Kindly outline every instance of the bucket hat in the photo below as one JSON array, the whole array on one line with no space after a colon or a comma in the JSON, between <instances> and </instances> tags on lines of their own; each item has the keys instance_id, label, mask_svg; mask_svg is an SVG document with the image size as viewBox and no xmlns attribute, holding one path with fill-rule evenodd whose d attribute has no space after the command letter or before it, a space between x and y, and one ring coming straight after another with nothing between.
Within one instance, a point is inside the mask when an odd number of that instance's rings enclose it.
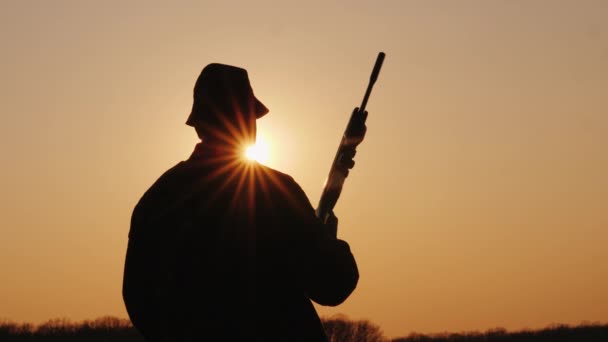
<instances>
[{"instance_id":1,"label":"bucket hat","mask_svg":"<svg viewBox=\"0 0 608 342\"><path fill-rule=\"evenodd\" d=\"M194 100L192 110L186 122L187 125L194 126L197 121L216 120L219 116L231 120L237 120L239 115L246 117L255 116L256 119L261 117L268 113L269 109L255 97L249 81L248 73L245 69L229 65L213 63L206 66L201 72L195 84L194 91Z\"/></svg>"}]
</instances>

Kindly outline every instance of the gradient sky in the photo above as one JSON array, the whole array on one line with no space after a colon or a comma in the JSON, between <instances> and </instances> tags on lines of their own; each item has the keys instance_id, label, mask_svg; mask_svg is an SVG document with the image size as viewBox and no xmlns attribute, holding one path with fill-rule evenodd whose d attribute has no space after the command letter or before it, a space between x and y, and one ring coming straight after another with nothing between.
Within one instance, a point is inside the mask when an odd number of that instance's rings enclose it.
<instances>
[{"instance_id":1,"label":"gradient sky","mask_svg":"<svg viewBox=\"0 0 608 342\"><path fill-rule=\"evenodd\" d=\"M177 1L5 1L0 2L0 159L0 318L36 323L59 316L77 320L105 315L126 316L120 293L130 214L136 202L161 173L189 155L197 139L192 129L184 124L191 105L193 83L204 65L217 62L247 67L256 95L272 110L259 123L259 131L271 147L269 165L294 176L315 206L351 108L359 104L378 51L388 53L369 105L368 133L336 210L340 220L339 235L349 242L360 266L361 283L347 302L336 308L319 308L321 315L345 314L354 319L369 319L380 325L389 337L418 332L460 331L501 326L510 329L542 327L552 323L578 324L583 321L608 321L608 1L601 1Z\"/></svg>"}]
</instances>

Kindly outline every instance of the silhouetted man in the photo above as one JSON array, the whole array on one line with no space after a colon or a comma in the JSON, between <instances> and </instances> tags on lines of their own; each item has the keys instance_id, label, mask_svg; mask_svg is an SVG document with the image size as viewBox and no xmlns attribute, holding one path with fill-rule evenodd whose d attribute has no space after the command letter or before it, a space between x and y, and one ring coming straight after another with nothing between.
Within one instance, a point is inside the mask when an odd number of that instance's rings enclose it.
<instances>
[{"instance_id":1,"label":"silhouetted man","mask_svg":"<svg viewBox=\"0 0 608 342\"><path fill-rule=\"evenodd\" d=\"M128 312L134 324L148 341L326 341L320 321L310 301L333 306L342 303L354 289L359 278L355 261L346 242L336 239L334 226L322 226L303 191L291 177L254 162L243 160L243 146L255 142L256 120L269 111L253 94L246 70L222 64L211 64L204 68L194 87L194 105L186 124L194 127L201 140L188 160L179 163L162 175L142 197L133 212L124 274L123 295Z\"/></svg>"}]
</instances>

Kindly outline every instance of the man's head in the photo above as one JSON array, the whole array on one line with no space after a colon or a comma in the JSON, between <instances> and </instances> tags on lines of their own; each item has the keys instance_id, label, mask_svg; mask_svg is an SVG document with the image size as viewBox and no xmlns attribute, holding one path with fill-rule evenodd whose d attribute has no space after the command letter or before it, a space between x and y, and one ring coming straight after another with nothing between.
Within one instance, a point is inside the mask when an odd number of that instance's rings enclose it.
<instances>
[{"instance_id":1,"label":"man's head","mask_svg":"<svg viewBox=\"0 0 608 342\"><path fill-rule=\"evenodd\" d=\"M254 96L246 70L241 68L222 64L213 63L206 66L202 71L196 82L194 89L194 100L192 110L186 124L194 127L201 139L207 139L234 145L255 142L255 120L268 113L268 109Z\"/></svg>"}]
</instances>

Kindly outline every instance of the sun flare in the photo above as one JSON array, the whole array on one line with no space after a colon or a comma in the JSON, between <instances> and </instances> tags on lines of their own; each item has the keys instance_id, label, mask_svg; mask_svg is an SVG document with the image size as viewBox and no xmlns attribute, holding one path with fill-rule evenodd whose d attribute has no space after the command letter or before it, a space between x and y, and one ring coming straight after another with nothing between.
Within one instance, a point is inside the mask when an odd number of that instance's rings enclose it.
<instances>
[{"instance_id":1,"label":"sun flare","mask_svg":"<svg viewBox=\"0 0 608 342\"><path fill-rule=\"evenodd\" d=\"M268 161L269 155L269 151L268 146L263 139L258 138L256 141L256 144L248 146L245 151L245 156L247 160L256 161L260 163L264 163Z\"/></svg>"}]
</instances>

